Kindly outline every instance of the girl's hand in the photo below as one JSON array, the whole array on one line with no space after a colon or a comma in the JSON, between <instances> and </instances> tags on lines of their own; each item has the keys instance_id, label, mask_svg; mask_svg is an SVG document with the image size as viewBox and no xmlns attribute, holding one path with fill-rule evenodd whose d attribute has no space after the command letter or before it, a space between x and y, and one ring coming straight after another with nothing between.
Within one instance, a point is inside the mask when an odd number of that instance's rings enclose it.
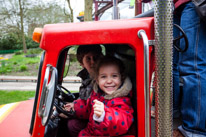
<instances>
[{"instance_id":1,"label":"girl's hand","mask_svg":"<svg viewBox=\"0 0 206 137\"><path fill-rule=\"evenodd\" d=\"M95 99L94 102L93 108L94 110L94 114L98 117L99 117L103 114L104 110L104 104L101 102Z\"/></svg>"},{"instance_id":2,"label":"girl's hand","mask_svg":"<svg viewBox=\"0 0 206 137\"><path fill-rule=\"evenodd\" d=\"M66 103L68 104L64 105L65 110L68 111L73 110L74 112L74 103Z\"/></svg>"}]
</instances>

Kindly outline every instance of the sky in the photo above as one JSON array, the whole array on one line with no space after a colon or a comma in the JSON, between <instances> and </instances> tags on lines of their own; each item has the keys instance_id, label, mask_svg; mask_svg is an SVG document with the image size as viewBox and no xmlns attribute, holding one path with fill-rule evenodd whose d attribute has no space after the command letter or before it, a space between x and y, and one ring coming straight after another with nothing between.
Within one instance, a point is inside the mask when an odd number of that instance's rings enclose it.
<instances>
[{"instance_id":1,"label":"sky","mask_svg":"<svg viewBox=\"0 0 206 137\"><path fill-rule=\"evenodd\" d=\"M134 15L134 9L129 9L130 0L125 0L125 1L119 4L118 3L118 7L119 7L121 11L120 12L120 16L123 18L129 17L133 17ZM79 21L76 17L78 16L79 12L84 11L84 0L71 0L71 5L74 11L74 22L78 22ZM111 20L112 18L112 8L109 9L104 13L100 19L101 20Z\"/></svg>"},{"instance_id":2,"label":"sky","mask_svg":"<svg viewBox=\"0 0 206 137\"><path fill-rule=\"evenodd\" d=\"M124 1L118 4L119 9L120 13L120 19L130 18L134 17L135 12L134 9L133 7L133 9L129 9L130 1L132 0L124 0ZM84 11L84 0L70 0L71 2L71 7L73 8L74 16L74 22L78 22L80 21L76 18L81 11ZM105 12L100 19L101 20L112 20L112 8L111 8L106 11ZM60 5L68 7L67 2L67 0L44 0L44 2L47 2L58 1L58 2ZM150 8L149 4L146 4L146 8Z\"/></svg>"},{"instance_id":3,"label":"sky","mask_svg":"<svg viewBox=\"0 0 206 137\"><path fill-rule=\"evenodd\" d=\"M84 9L84 0L70 0L71 2L71 6L73 10L74 16L74 22L79 22L79 21L76 17L78 16L79 12L83 11ZM43 1L45 3L50 3L54 2L59 3L57 4L63 6L61 7L66 7L66 9L68 9L68 5L67 0L37 0L39 1Z\"/></svg>"},{"instance_id":4,"label":"sky","mask_svg":"<svg viewBox=\"0 0 206 137\"><path fill-rule=\"evenodd\" d=\"M118 4L118 6L120 10L120 17L123 18L129 17L128 18L134 17L134 9L129 9L130 0L124 0L124 1ZM80 21L76 18L81 11L84 11L84 0L71 0L71 7L73 8L74 16L74 22L78 22ZM100 20L111 20L112 18L112 8L111 8L107 10L102 16ZM65 0L58 0L58 2L60 5L65 6L67 7L68 5L67 6L67 1ZM48 2L57 1L57 0L44 0L44 2Z\"/></svg>"}]
</instances>

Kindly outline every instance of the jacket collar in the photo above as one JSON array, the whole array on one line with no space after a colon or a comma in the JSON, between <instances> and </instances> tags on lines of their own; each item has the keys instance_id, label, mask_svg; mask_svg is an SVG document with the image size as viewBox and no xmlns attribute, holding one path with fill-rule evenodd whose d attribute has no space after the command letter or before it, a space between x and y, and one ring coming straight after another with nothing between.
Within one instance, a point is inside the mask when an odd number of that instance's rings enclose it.
<instances>
[{"instance_id":1,"label":"jacket collar","mask_svg":"<svg viewBox=\"0 0 206 137\"><path fill-rule=\"evenodd\" d=\"M83 80L90 78L90 77L88 72L85 68L81 70L77 75L79 77Z\"/></svg>"}]
</instances>

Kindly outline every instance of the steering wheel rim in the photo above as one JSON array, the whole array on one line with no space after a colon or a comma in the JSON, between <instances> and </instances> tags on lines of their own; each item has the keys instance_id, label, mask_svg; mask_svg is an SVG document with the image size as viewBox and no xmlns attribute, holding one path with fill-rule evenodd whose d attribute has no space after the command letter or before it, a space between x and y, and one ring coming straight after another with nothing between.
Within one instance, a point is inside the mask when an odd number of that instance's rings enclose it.
<instances>
[{"instance_id":1,"label":"steering wheel rim","mask_svg":"<svg viewBox=\"0 0 206 137\"><path fill-rule=\"evenodd\" d=\"M61 85L58 84L57 86L57 90L60 91L60 95L68 97L72 97L73 101L75 98L75 97L73 93L72 93L67 89ZM63 89L69 94L67 94L61 89Z\"/></svg>"},{"instance_id":2,"label":"steering wheel rim","mask_svg":"<svg viewBox=\"0 0 206 137\"><path fill-rule=\"evenodd\" d=\"M66 115L67 117L68 115L68 118L74 117L75 112L71 109L72 110L68 111L64 110L64 107L63 107L65 103L64 101L58 98L54 103L54 105L56 108L58 112L58 113L62 113Z\"/></svg>"},{"instance_id":3,"label":"steering wheel rim","mask_svg":"<svg viewBox=\"0 0 206 137\"><path fill-rule=\"evenodd\" d=\"M60 93L58 97L57 95L54 102L54 105L59 113L63 113L64 114L70 118L74 116L74 111L71 109L70 111L66 111L64 108L64 105L68 102L64 101L64 99L62 98L67 97L72 97L72 101L75 100L75 97L73 93L72 93L64 87L61 85L57 85L57 89ZM63 89L69 94L67 94L61 89Z\"/></svg>"},{"instance_id":4,"label":"steering wheel rim","mask_svg":"<svg viewBox=\"0 0 206 137\"><path fill-rule=\"evenodd\" d=\"M189 45L188 39L184 31L179 25L175 24L173 25L178 28L178 30L183 34L179 36L175 38L174 37L173 44L175 49L179 52L184 52L188 49L188 45ZM186 48L182 49L177 45L177 41L179 41L181 39L184 38L185 42L185 47Z\"/></svg>"}]
</instances>

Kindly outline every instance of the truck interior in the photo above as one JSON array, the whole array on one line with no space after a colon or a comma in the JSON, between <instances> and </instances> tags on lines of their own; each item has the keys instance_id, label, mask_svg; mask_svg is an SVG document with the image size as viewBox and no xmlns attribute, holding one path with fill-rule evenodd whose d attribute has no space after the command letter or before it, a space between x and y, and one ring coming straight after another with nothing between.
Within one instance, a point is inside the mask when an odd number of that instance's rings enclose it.
<instances>
[{"instance_id":1,"label":"truck interior","mask_svg":"<svg viewBox=\"0 0 206 137\"><path fill-rule=\"evenodd\" d=\"M66 68L70 66L65 65L66 59L68 59L69 54L67 54L70 49L71 48L66 48L60 54L57 66L58 78L56 94L54 101L54 104L57 109L57 112L53 111L51 115L56 115L56 113L63 113L69 117L67 119L63 118L60 117L59 126L57 133L57 137L64 137L68 136L67 129L67 120L68 120L74 116L72 116L72 112L65 112L63 108L62 110L62 105L66 103L67 102L71 102L75 99L78 99L78 92L76 93L72 93L66 89L63 85L64 70L66 70L65 66ZM103 44L105 45L101 45L105 48L105 55L111 55L116 57L123 61L123 62L126 67L126 73L130 78L133 84L133 96L132 100L133 108L137 111L136 100L138 98L134 97L136 96L136 74L135 53L133 49L128 45L124 44ZM138 136L134 127L138 127L136 122L134 122L132 126L133 126L133 130L131 126L131 128L128 134L131 135ZM134 121L136 121L137 115L136 111L134 111L134 116L135 120ZM49 134L51 133L46 133Z\"/></svg>"}]
</instances>

